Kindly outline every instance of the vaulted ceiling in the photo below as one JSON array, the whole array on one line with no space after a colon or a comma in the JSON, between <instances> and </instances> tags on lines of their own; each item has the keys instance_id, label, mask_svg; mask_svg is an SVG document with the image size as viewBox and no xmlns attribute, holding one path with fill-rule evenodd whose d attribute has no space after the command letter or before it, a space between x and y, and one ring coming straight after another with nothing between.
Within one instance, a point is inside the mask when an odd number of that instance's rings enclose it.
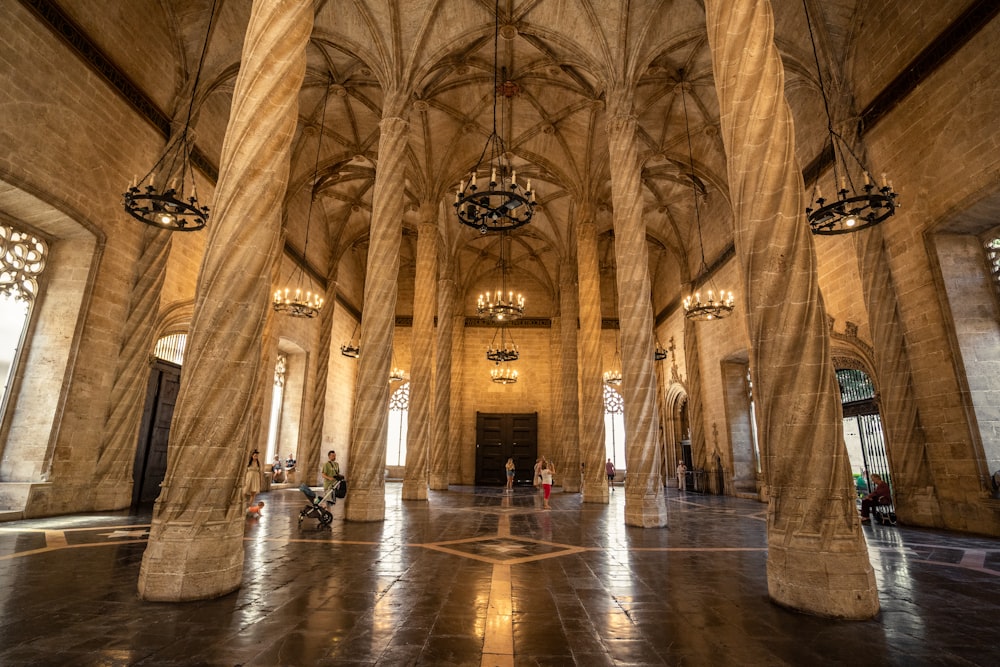
<instances>
[{"instance_id":1,"label":"vaulted ceiling","mask_svg":"<svg viewBox=\"0 0 1000 667\"><path fill-rule=\"evenodd\" d=\"M657 309L675 300L683 282L699 274L733 243L724 154L702 0L500 0L498 19L493 0L318 0L293 152L286 218L289 245L302 250L309 218L308 262L324 275L331 262L363 264L378 151L379 121L384 115L409 118L405 223L411 231L422 210L437 210L445 255L462 290L474 290L496 265L497 239L457 224L451 209L455 187L476 163L495 121L519 176L532 179L540 203L533 223L515 233L511 251L514 274L552 297L544 309L554 309L561 265L574 261L574 221L592 215L602 235L602 264L613 265L610 170L605 130L610 106L629 99L636 118L654 299ZM183 121L214 0L162 0L158 3L107 3L96 0L68 0L60 3L165 112ZM219 156L251 4L242 0L216 0L215 18L195 103L198 147L213 160ZM787 94L796 119L798 160L805 166L821 152L826 124L803 2L775 0L776 41L785 59ZM843 76L856 27L855 0L807 0L826 80L847 91ZM400 280L412 280L415 235L404 236ZM159 28L153 38L124 40L139 19ZM516 83L517 95L494 96L494 79ZM310 190L316 194L311 217L307 215ZM694 222L697 196L700 226Z\"/></svg>"}]
</instances>

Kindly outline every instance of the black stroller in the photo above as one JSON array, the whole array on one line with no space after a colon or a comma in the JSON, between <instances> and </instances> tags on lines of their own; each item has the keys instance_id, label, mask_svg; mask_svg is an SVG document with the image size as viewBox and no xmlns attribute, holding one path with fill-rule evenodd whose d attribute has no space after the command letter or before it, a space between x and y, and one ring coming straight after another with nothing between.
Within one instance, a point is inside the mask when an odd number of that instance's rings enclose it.
<instances>
[{"instance_id":1,"label":"black stroller","mask_svg":"<svg viewBox=\"0 0 1000 667\"><path fill-rule=\"evenodd\" d=\"M305 517L316 518L318 522L317 529L329 527L333 519L331 512L326 507L326 503L335 498L342 498L346 497L347 485L346 480L342 475L337 477L337 481L322 498L304 482L299 487L300 491L308 498L307 506L300 511L298 521L300 526Z\"/></svg>"}]
</instances>

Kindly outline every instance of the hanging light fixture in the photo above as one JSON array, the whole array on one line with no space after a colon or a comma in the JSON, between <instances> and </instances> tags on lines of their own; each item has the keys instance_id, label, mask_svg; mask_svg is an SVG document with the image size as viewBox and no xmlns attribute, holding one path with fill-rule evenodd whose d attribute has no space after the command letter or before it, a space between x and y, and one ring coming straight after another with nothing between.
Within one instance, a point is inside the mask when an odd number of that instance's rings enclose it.
<instances>
[{"instance_id":1,"label":"hanging light fixture","mask_svg":"<svg viewBox=\"0 0 1000 667\"><path fill-rule=\"evenodd\" d=\"M493 361L497 363L515 361L519 358L519 351L511 336L509 344L507 340L508 334L506 324L496 329L492 342L487 351L486 356L488 360ZM498 333L500 336L500 346L494 347Z\"/></svg>"},{"instance_id":2,"label":"hanging light fixture","mask_svg":"<svg viewBox=\"0 0 1000 667\"><path fill-rule=\"evenodd\" d=\"M360 353L360 348L359 343L356 338L359 323L355 325L350 340L341 346L341 355L351 358L358 358Z\"/></svg>"},{"instance_id":3,"label":"hanging light fixture","mask_svg":"<svg viewBox=\"0 0 1000 667\"><path fill-rule=\"evenodd\" d=\"M390 382L400 382L404 380L406 376L405 371L397 366L395 362L394 350L392 353L392 367L390 372L389 377Z\"/></svg>"},{"instance_id":4,"label":"hanging light fixture","mask_svg":"<svg viewBox=\"0 0 1000 667\"><path fill-rule=\"evenodd\" d=\"M715 289L709 289L707 293L707 300L703 300L700 290L684 298L683 303L686 318L693 320L710 320L724 318L733 312L735 305L733 292L720 291L716 293ZM685 90L686 81L678 83L681 93L689 158L690 174L692 181L692 188L696 225L698 233L702 273L707 275L708 269L704 252L704 244L701 231L698 189L693 162L693 152L686 101Z\"/></svg>"},{"instance_id":5,"label":"hanging light fixture","mask_svg":"<svg viewBox=\"0 0 1000 667\"><path fill-rule=\"evenodd\" d=\"M819 235L833 235L854 232L877 225L895 213L897 196L885 173L881 174L880 185L876 185L870 171L840 134L835 131L827 97L807 2L803 0L810 40L815 60L820 91L823 100L829 136L826 151L831 152L833 161L832 172L834 198L828 200L823 196L818 177L813 192L816 208L807 207L806 212L811 231ZM862 179L864 185L855 186Z\"/></svg>"},{"instance_id":6,"label":"hanging light fixture","mask_svg":"<svg viewBox=\"0 0 1000 667\"><path fill-rule=\"evenodd\" d=\"M491 381L498 384L506 385L516 383L518 379L518 374L517 370L511 368L507 362L502 363L504 364L497 364L496 367L491 370Z\"/></svg>"},{"instance_id":7,"label":"hanging light fixture","mask_svg":"<svg viewBox=\"0 0 1000 667\"><path fill-rule=\"evenodd\" d=\"M657 338L655 341L654 356L654 361L662 361L666 359L668 355L668 351L660 343Z\"/></svg>"},{"instance_id":8,"label":"hanging light fixture","mask_svg":"<svg viewBox=\"0 0 1000 667\"><path fill-rule=\"evenodd\" d=\"M319 293L313 293L311 289L303 289L306 273L297 261L288 280L292 286L277 290L273 298L273 307L276 312L285 313L293 317L308 318L315 318L323 306L324 300ZM326 112L332 80L327 80L321 116L314 171L310 193L302 258L302 262L308 262L308 248L312 209L317 195L316 190L319 180L319 168L322 144L325 128Z\"/></svg>"},{"instance_id":9,"label":"hanging light fixture","mask_svg":"<svg viewBox=\"0 0 1000 667\"><path fill-rule=\"evenodd\" d=\"M516 82L507 79L504 68L504 81L498 81L498 50L500 26L499 4L497 0L495 8L495 25L493 71L494 80L493 95L493 126L481 155L467 180L462 180L458 186L454 206L460 223L477 229L482 233L515 229L529 223L532 219L536 203L529 178L523 189L518 182L503 140L497 130L497 98L502 97L509 101L520 93L520 88ZM488 183L480 189L481 180L479 174L481 168L484 175L488 171L490 175Z\"/></svg>"},{"instance_id":10,"label":"hanging light fixture","mask_svg":"<svg viewBox=\"0 0 1000 667\"><path fill-rule=\"evenodd\" d=\"M508 253L507 247L510 242L509 234L505 231L499 234L499 258L497 263L498 285L496 290L492 292L488 291L480 294L477 301L477 312L480 317L496 323L508 322L519 318L523 315L525 302L523 295L518 293L515 298L514 290L508 290L507 277L509 268Z\"/></svg>"},{"instance_id":11,"label":"hanging light fixture","mask_svg":"<svg viewBox=\"0 0 1000 667\"><path fill-rule=\"evenodd\" d=\"M204 43L192 89L188 112L182 131L174 135L155 164L141 179L135 177L123 195L123 207L128 214L143 223L170 231L196 231L205 228L209 215L209 207L199 204L191 157L193 137L190 127L192 114L215 14L216 2L212 4Z\"/></svg>"},{"instance_id":12,"label":"hanging light fixture","mask_svg":"<svg viewBox=\"0 0 1000 667\"><path fill-rule=\"evenodd\" d=\"M611 368L603 373L603 379L605 384L612 385L620 385L622 382L622 368L619 344L619 337L620 325L616 325L615 330L615 351ZM618 317L617 302L617 281L616 274L613 280L614 289L612 290L613 304L613 313L616 318ZM614 265L611 265L612 270L615 270Z\"/></svg>"}]
</instances>

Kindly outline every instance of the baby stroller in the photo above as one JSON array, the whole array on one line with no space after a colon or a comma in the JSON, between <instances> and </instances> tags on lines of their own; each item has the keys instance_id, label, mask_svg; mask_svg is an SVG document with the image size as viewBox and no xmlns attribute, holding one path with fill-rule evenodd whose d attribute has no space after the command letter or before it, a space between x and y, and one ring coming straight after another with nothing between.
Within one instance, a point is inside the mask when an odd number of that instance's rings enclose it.
<instances>
[{"instance_id":1,"label":"baby stroller","mask_svg":"<svg viewBox=\"0 0 1000 667\"><path fill-rule=\"evenodd\" d=\"M300 528L305 517L316 518L318 522L317 529L329 527L333 519L331 512L326 508L326 504L337 498L342 498L346 496L346 481L342 476L338 476L337 481L322 498L304 482L299 487L300 491L308 498L307 506L300 511L298 520Z\"/></svg>"}]
</instances>

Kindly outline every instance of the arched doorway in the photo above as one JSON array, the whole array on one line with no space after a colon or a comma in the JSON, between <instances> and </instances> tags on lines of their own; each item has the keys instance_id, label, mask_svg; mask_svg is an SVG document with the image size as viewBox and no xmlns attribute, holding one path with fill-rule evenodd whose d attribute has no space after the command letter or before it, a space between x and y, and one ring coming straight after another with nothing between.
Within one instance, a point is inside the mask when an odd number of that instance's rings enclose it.
<instances>
[{"instance_id":1,"label":"arched doorway","mask_svg":"<svg viewBox=\"0 0 1000 667\"><path fill-rule=\"evenodd\" d=\"M877 474L892 486L892 482L889 461L873 383L865 371L851 368L837 369L837 376L843 408L844 441L847 448L856 490L859 495L863 495L871 491L870 478L871 474Z\"/></svg>"}]
</instances>

